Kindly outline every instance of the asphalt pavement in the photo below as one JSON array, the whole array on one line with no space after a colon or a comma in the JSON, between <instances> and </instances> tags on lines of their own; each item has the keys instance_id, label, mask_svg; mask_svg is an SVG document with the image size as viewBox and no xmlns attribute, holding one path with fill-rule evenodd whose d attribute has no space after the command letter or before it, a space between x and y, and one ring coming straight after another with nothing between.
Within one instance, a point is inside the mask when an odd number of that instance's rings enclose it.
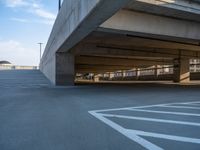
<instances>
[{"instance_id":1,"label":"asphalt pavement","mask_svg":"<svg viewBox=\"0 0 200 150\"><path fill-rule=\"evenodd\" d=\"M200 86L196 85L175 85L156 83L109 84L92 84L63 87L56 87L50 84L48 80L37 70L22 71L0 71L0 150L146 150L159 150L163 149L170 150L200 150Z\"/></svg>"}]
</instances>

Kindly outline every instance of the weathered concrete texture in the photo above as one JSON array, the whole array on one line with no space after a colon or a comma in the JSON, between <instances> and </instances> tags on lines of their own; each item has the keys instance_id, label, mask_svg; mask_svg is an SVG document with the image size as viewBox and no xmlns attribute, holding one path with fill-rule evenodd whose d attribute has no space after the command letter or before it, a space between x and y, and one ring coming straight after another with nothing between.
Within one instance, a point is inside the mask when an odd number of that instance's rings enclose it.
<instances>
[{"instance_id":1,"label":"weathered concrete texture","mask_svg":"<svg viewBox=\"0 0 200 150\"><path fill-rule=\"evenodd\" d=\"M56 71L55 69L56 79L55 84L58 85L73 85L74 83L75 74L74 61L74 55L70 53L56 53Z\"/></svg>"},{"instance_id":2,"label":"weathered concrete texture","mask_svg":"<svg viewBox=\"0 0 200 150\"><path fill-rule=\"evenodd\" d=\"M174 62L174 82L186 83L190 81L190 68L189 59L185 59L179 58L180 59L175 59Z\"/></svg>"},{"instance_id":3,"label":"weathered concrete texture","mask_svg":"<svg viewBox=\"0 0 200 150\"><path fill-rule=\"evenodd\" d=\"M52 84L57 85L73 85L74 83L75 72L74 65L74 55L70 53L55 53L57 54L53 55L46 65L42 65L41 64L40 69L46 76L51 82Z\"/></svg>"}]
</instances>

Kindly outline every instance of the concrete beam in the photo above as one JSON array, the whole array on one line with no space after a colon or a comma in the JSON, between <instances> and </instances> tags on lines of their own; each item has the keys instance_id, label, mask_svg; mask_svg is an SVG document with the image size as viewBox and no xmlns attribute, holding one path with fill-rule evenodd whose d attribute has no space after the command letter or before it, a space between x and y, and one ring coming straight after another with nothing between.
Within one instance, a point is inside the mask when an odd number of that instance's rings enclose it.
<instances>
[{"instance_id":1,"label":"concrete beam","mask_svg":"<svg viewBox=\"0 0 200 150\"><path fill-rule=\"evenodd\" d=\"M200 16L200 4L198 1L186 0L145 0L133 0L126 6L125 7L126 9L145 12L147 13L160 15L165 16L187 20L194 21L200 21L199 14Z\"/></svg>"},{"instance_id":2,"label":"concrete beam","mask_svg":"<svg viewBox=\"0 0 200 150\"><path fill-rule=\"evenodd\" d=\"M101 44L103 45L87 44L81 44L79 45L73 49L73 53L76 55L85 55L96 56L119 57L124 57L129 58L138 57L142 57L147 59L149 56L149 58L153 58L154 56L154 59L159 58L176 58L180 56L180 50L168 49L158 49L154 48L136 47L126 46L108 45L108 46ZM181 50L181 57L188 58L200 58L200 52L193 51L189 51Z\"/></svg>"},{"instance_id":3,"label":"concrete beam","mask_svg":"<svg viewBox=\"0 0 200 150\"><path fill-rule=\"evenodd\" d=\"M134 66L128 65L130 66L126 65L128 66L113 65L76 65L76 68L75 66L77 73L79 69L80 70L129 70L135 68L133 67L137 67L133 65Z\"/></svg>"},{"instance_id":4,"label":"concrete beam","mask_svg":"<svg viewBox=\"0 0 200 150\"><path fill-rule=\"evenodd\" d=\"M173 64L173 62L169 60L145 60L137 59L121 58L104 57L85 56L76 56L75 63L76 64L80 64L97 65L114 65L125 66L129 66L146 65L164 65Z\"/></svg>"},{"instance_id":5,"label":"concrete beam","mask_svg":"<svg viewBox=\"0 0 200 150\"><path fill-rule=\"evenodd\" d=\"M123 30L131 32L138 32L157 35L168 36L184 38L192 39L196 40L200 40L200 23L179 19L170 18L168 17L158 16L150 14L125 10L120 10L113 16L101 25L102 28L109 28L119 30Z\"/></svg>"},{"instance_id":6,"label":"concrete beam","mask_svg":"<svg viewBox=\"0 0 200 150\"><path fill-rule=\"evenodd\" d=\"M105 21L112 16L120 9L126 5L130 0L106 0L95 0L95 5L93 5L89 11L84 11L86 12L84 16L85 16L84 20L80 20L75 24L73 24L74 31L68 36L66 36L63 42L57 49L60 52L67 51L71 48L76 44L86 37L87 35L93 31L98 27ZM80 4L88 6L87 5L90 5L90 0L87 0L87 2L81 1L79 0L80 2L81 3L75 7L78 9L74 11L75 15L71 18L75 19L77 18L76 13L79 12L79 7Z\"/></svg>"},{"instance_id":7,"label":"concrete beam","mask_svg":"<svg viewBox=\"0 0 200 150\"><path fill-rule=\"evenodd\" d=\"M113 29L112 30L102 29L101 27L101 31L98 31L94 32L84 39L83 43L88 44L98 45L119 47L134 48L145 48L145 49L149 48L157 50L159 49L162 51L163 49L170 50L168 49L176 50L195 51L200 51L200 47L199 43L192 44L173 41L169 41L162 39L161 41L158 37L157 39L148 37L144 37L131 35L127 35L128 31L123 34L123 32L117 33L112 33ZM117 31L117 30L113 30L115 31Z\"/></svg>"}]
</instances>

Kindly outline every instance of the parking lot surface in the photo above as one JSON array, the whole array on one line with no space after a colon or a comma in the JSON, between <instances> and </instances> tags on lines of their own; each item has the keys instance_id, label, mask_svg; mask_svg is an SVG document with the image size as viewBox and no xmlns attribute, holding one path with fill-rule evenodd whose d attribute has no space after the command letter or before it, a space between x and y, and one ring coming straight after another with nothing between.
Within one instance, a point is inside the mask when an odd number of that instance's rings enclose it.
<instances>
[{"instance_id":1,"label":"parking lot surface","mask_svg":"<svg viewBox=\"0 0 200 150\"><path fill-rule=\"evenodd\" d=\"M176 145L181 142L183 143L183 147L180 149L192 149L190 148L198 149L200 142L200 116L199 112L200 108L200 101L193 102L187 102L177 103L161 104L145 106L137 107L130 107L110 109L91 111L89 113L128 138L133 141L136 142L145 148L150 150L154 150L171 149L175 148L176 150ZM156 144L149 142L152 140L148 140L147 141L148 137L153 138L158 140L154 142L158 144ZM160 143L159 140L166 140L161 142ZM168 144L171 140L172 144ZM144 138L147 137L147 139Z\"/></svg>"},{"instance_id":2,"label":"parking lot surface","mask_svg":"<svg viewBox=\"0 0 200 150\"><path fill-rule=\"evenodd\" d=\"M200 150L200 86L184 86L155 83L115 84L104 84L80 85L65 87L53 87L39 71L0 71L0 149L3 150L96 150L160 150L164 149L169 150L175 150L179 149L184 150Z\"/></svg>"}]
</instances>

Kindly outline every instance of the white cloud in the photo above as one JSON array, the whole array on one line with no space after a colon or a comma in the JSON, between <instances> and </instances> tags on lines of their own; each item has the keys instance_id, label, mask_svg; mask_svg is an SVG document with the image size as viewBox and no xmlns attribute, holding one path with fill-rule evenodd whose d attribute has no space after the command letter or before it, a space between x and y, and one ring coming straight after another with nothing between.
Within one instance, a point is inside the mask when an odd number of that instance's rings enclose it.
<instances>
[{"instance_id":1,"label":"white cloud","mask_svg":"<svg viewBox=\"0 0 200 150\"><path fill-rule=\"evenodd\" d=\"M55 20L49 20L47 19L48 20L44 19L40 20L42 19L33 20L29 20L21 18L10 18L11 21L13 21L21 23L33 23L40 24L53 25L54 21Z\"/></svg>"},{"instance_id":2,"label":"white cloud","mask_svg":"<svg viewBox=\"0 0 200 150\"><path fill-rule=\"evenodd\" d=\"M22 0L6 0L6 3L7 7L16 7L27 6L28 4L26 1Z\"/></svg>"},{"instance_id":3,"label":"white cloud","mask_svg":"<svg viewBox=\"0 0 200 150\"><path fill-rule=\"evenodd\" d=\"M25 19L19 18L12 18L9 20L20 22L24 23L28 23L29 21Z\"/></svg>"},{"instance_id":4,"label":"white cloud","mask_svg":"<svg viewBox=\"0 0 200 150\"><path fill-rule=\"evenodd\" d=\"M41 17L52 20L55 20L56 16L53 14L43 9L39 8L34 10L35 14Z\"/></svg>"},{"instance_id":5,"label":"white cloud","mask_svg":"<svg viewBox=\"0 0 200 150\"><path fill-rule=\"evenodd\" d=\"M20 42L12 40L6 41L4 41L0 40L0 60L5 60L9 61L14 64L17 65L37 65L39 62L39 55L38 51L33 49L27 48L20 43Z\"/></svg>"},{"instance_id":6,"label":"white cloud","mask_svg":"<svg viewBox=\"0 0 200 150\"><path fill-rule=\"evenodd\" d=\"M56 16L55 14L43 8L41 4L38 3L34 0L6 0L5 3L6 1L6 5L7 7L16 8L22 8L22 10L33 14L42 19L44 19L43 23L49 22L47 23L51 25L52 25L55 20ZM21 22L26 22L25 19L22 19L16 18L11 20ZM42 23L41 21L40 23ZM50 22L52 23L49 23Z\"/></svg>"},{"instance_id":7,"label":"white cloud","mask_svg":"<svg viewBox=\"0 0 200 150\"><path fill-rule=\"evenodd\" d=\"M54 21L52 20L37 20L33 22L35 23L39 23L49 25L53 25L54 23Z\"/></svg>"}]
</instances>

